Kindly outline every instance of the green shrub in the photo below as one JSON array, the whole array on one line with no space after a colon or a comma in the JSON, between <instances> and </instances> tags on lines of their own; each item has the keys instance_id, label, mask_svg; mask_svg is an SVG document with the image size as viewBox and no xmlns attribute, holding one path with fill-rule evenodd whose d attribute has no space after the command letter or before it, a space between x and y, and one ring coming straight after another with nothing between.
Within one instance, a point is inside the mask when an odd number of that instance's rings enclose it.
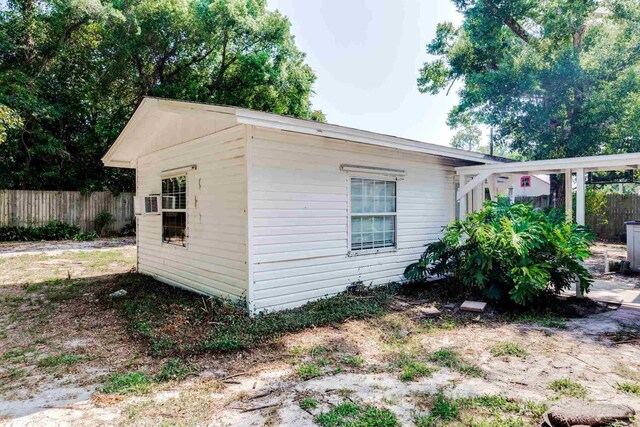
<instances>
[{"instance_id":1,"label":"green shrub","mask_svg":"<svg viewBox=\"0 0 640 427\"><path fill-rule=\"evenodd\" d=\"M107 384L101 387L100 391L111 394L115 393L120 394L141 394L149 392L154 382L143 372L135 371L137 372L121 373L115 373L109 376L108 379Z\"/></svg>"},{"instance_id":2,"label":"green shrub","mask_svg":"<svg viewBox=\"0 0 640 427\"><path fill-rule=\"evenodd\" d=\"M486 202L484 208L471 214L463 221L455 221L444 229L444 237L436 242L430 243L419 261L408 266L405 271L405 277L410 280L420 280L430 275L448 275L454 282L469 288L481 289L486 297L495 300L508 299L520 305L533 301L549 290L559 293L572 287L575 279L579 280L582 291L587 293L592 281L591 276L582 263L590 254L589 248L594 238L582 226L565 222L563 215L556 211L544 212L535 209L529 204L510 204L507 199L497 202Z\"/></svg>"},{"instance_id":3,"label":"green shrub","mask_svg":"<svg viewBox=\"0 0 640 427\"><path fill-rule=\"evenodd\" d=\"M133 220L124 225L121 229L120 231L120 235L124 237L135 236L136 234L136 222L137 221Z\"/></svg>"},{"instance_id":4,"label":"green shrub","mask_svg":"<svg viewBox=\"0 0 640 427\"><path fill-rule=\"evenodd\" d=\"M80 232L76 234L73 238L74 240L79 241L92 241L97 239L98 237L97 233L93 231L88 231L90 232Z\"/></svg>"},{"instance_id":5,"label":"green shrub","mask_svg":"<svg viewBox=\"0 0 640 427\"><path fill-rule=\"evenodd\" d=\"M107 225L113 220L113 216L110 212L106 211L101 211L95 218L94 222L95 226L95 231L99 236L103 236L105 232Z\"/></svg>"},{"instance_id":6,"label":"green shrub","mask_svg":"<svg viewBox=\"0 0 640 427\"><path fill-rule=\"evenodd\" d=\"M49 221L46 225L39 227L5 226L0 227L0 241L29 241L52 240L65 240L70 239L80 232L80 227L57 221Z\"/></svg>"}]
</instances>

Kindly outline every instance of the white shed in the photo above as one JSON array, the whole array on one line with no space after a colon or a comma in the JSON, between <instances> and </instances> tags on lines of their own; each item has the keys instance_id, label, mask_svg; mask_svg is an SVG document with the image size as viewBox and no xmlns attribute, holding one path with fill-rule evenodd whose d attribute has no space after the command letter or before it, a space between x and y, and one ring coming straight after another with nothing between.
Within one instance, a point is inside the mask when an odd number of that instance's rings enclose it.
<instances>
[{"instance_id":1,"label":"white shed","mask_svg":"<svg viewBox=\"0 0 640 427\"><path fill-rule=\"evenodd\" d=\"M417 141L245 109L150 98L145 98L102 161L109 167L136 168L138 271L163 282L210 295L232 298L246 298L249 310L254 312L293 308L315 299L341 292L354 282L381 284L401 279L404 268L423 252L425 243L440 237L442 227L455 217L455 167L499 163L485 155ZM485 189L469 196L469 203L481 204Z\"/></svg>"}]
</instances>

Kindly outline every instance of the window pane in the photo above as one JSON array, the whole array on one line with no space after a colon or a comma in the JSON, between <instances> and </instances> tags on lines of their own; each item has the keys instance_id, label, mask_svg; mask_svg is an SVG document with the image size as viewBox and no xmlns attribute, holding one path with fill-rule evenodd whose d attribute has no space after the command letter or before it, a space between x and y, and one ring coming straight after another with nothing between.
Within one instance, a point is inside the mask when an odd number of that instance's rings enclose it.
<instances>
[{"instance_id":1,"label":"window pane","mask_svg":"<svg viewBox=\"0 0 640 427\"><path fill-rule=\"evenodd\" d=\"M351 229L352 233L358 233L358 234L362 232L362 218L360 217L353 217L351 220Z\"/></svg>"},{"instance_id":2,"label":"window pane","mask_svg":"<svg viewBox=\"0 0 640 427\"><path fill-rule=\"evenodd\" d=\"M352 196L352 200L351 209L353 213L362 213L363 211L363 201L361 196Z\"/></svg>"},{"instance_id":3,"label":"window pane","mask_svg":"<svg viewBox=\"0 0 640 427\"><path fill-rule=\"evenodd\" d=\"M386 197L384 201L384 205L383 209L379 212L392 213L396 211L396 201L395 197Z\"/></svg>"},{"instance_id":4,"label":"window pane","mask_svg":"<svg viewBox=\"0 0 640 427\"><path fill-rule=\"evenodd\" d=\"M351 192L352 196L358 196L362 195L363 191L362 186L362 180L360 179L353 178L351 181Z\"/></svg>"},{"instance_id":5,"label":"window pane","mask_svg":"<svg viewBox=\"0 0 640 427\"><path fill-rule=\"evenodd\" d=\"M384 217L373 217L373 223L374 223L373 227L373 231L377 232L381 232L384 231Z\"/></svg>"},{"instance_id":6,"label":"window pane","mask_svg":"<svg viewBox=\"0 0 640 427\"><path fill-rule=\"evenodd\" d=\"M183 245L185 244L186 222L186 212L162 212L163 240L165 243L169 243Z\"/></svg>"},{"instance_id":7,"label":"window pane","mask_svg":"<svg viewBox=\"0 0 640 427\"><path fill-rule=\"evenodd\" d=\"M396 194L396 182L391 181L387 181L386 184L386 196L395 196Z\"/></svg>"}]
</instances>

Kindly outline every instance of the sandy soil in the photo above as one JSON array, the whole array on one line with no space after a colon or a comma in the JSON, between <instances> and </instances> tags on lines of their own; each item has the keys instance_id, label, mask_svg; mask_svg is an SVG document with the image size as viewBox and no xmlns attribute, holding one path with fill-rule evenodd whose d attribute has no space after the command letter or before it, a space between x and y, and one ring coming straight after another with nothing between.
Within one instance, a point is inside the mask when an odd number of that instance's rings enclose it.
<instances>
[{"instance_id":1,"label":"sandy soil","mask_svg":"<svg viewBox=\"0 0 640 427\"><path fill-rule=\"evenodd\" d=\"M466 324L436 324L404 312L395 312L378 319L346 322L334 327L317 328L293 334L252 351L221 355L201 355L189 361L197 367L195 375L181 381L158 384L147 394L118 396L95 393L107 373L123 369L155 372L163 361L148 355L144 347L132 340L119 313L100 303L113 275L129 271L136 257L132 247L99 249L85 249L5 258L0 261L0 327L0 425L30 425L285 425L289 426L312 425L316 415L346 401L387 408L395 414L403 425L413 425L414 416L425 413L424 395L442 390L449 396L497 395L547 404L561 403L574 398L557 394L549 388L550 381L567 378L586 387L585 401L625 403L640 411L640 396L618 390L619 382L640 383L640 312L623 308L568 321L564 329L543 327L530 323L503 323L481 316ZM454 350L460 358L482 369L481 377L471 377L428 360L429 354L444 348ZM399 357L410 357L433 368L432 375L410 381L400 380ZM73 288L38 289L39 283L64 275L66 271L79 278ZM506 343L516 344L527 351L526 357L492 356L491 347ZM75 364L54 367L40 366L45 356L68 354L79 357ZM307 380L301 379L298 370L308 362L321 366L319 375ZM300 401L307 396L320 402L316 409L301 410ZM361 366L343 363L348 355L361 357Z\"/></svg>"}]
</instances>

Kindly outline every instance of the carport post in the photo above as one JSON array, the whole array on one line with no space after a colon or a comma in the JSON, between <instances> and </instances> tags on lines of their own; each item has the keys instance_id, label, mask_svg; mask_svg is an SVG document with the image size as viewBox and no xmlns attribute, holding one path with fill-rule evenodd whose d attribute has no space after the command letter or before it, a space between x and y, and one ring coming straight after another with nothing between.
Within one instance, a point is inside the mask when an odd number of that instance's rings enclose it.
<instances>
[{"instance_id":1,"label":"carport post","mask_svg":"<svg viewBox=\"0 0 640 427\"><path fill-rule=\"evenodd\" d=\"M573 221L572 213L573 215L572 186L572 173L571 169L566 169L564 173L565 177L565 214L567 223Z\"/></svg>"},{"instance_id":2,"label":"carport post","mask_svg":"<svg viewBox=\"0 0 640 427\"><path fill-rule=\"evenodd\" d=\"M459 199L459 218L462 222L466 217L467 211L467 195L466 195ZM467 175L461 174L460 177L460 182L458 192L460 192L463 186L466 184L467 180ZM456 193L456 198L457 200L458 196Z\"/></svg>"},{"instance_id":3,"label":"carport post","mask_svg":"<svg viewBox=\"0 0 640 427\"><path fill-rule=\"evenodd\" d=\"M580 225L585 225L585 176L583 167L576 170L576 181L577 185L576 198L576 223ZM580 282L576 280L576 297L582 298L583 296L580 286Z\"/></svg>"}]
</instances>

